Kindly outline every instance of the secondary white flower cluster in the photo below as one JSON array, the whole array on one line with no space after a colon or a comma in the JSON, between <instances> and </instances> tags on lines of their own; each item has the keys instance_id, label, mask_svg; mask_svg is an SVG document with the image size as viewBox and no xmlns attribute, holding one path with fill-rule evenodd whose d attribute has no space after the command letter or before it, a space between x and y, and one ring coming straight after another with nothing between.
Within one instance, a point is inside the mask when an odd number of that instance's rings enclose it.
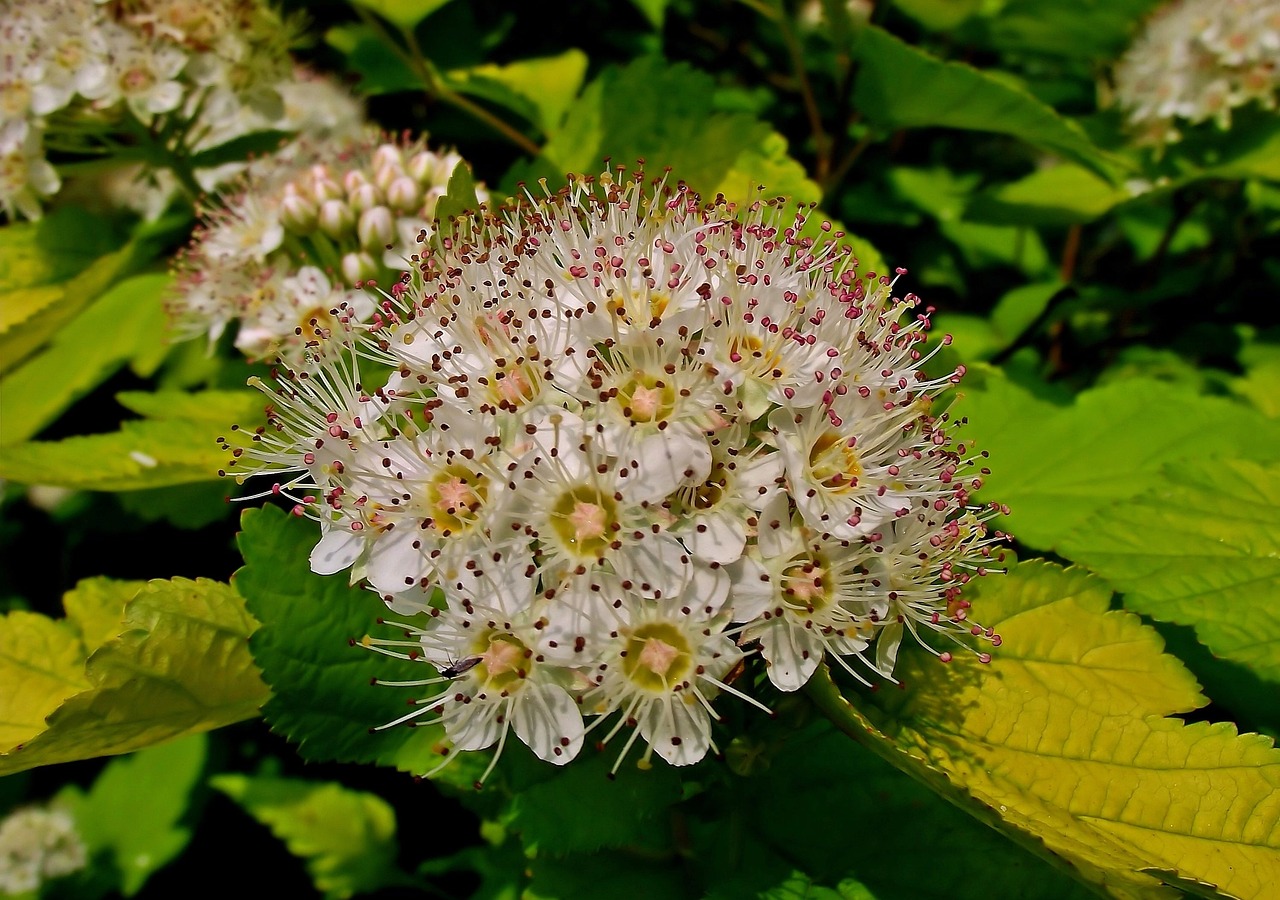
<instances>
[{"instance_id":1,"label":"secondary white flower cluster","mask_svg":"<svg viewBox=\"0 0 1280 900\"><path fill-rule=\"evenodd\" d=\"M0 30L0 207L8 216L40 217L42 200L59 191L60 178L45 156L52 150L83 163L132 155L157 166L212 148L233 138L266 129L299 130L326 118L315 105L358 113L358 106L335 87L295 70L288 51L297 30L260 0L6 0ZM210 188L217 178L206 177L203 185Z\"/></svg>"},{"instance_id":2,"label":"secondary white flower cluster","mask_svg":"<svg viewBox=\"0 0 1280 900\"><path fill-rule=\"evenodd\" d=\"M349 287L366 281L389 286L411 267L419 236L431 231L435 207L460 159L457 153L428 151L423 140L392 140L369 130L357 137L319 141L299 140L280 154L256 161L231 192L207 212L179 266L179 288L169 310L179 336L205 334L214 341L232 321L240 322L235 345L251 358L270 358L278 354L295 363L320 344L338 323L329 311L340 306L363 322L375 310L371 295Z\"/></svg>"},{"instance_id":3,"label":"secondary white flower cluster","mask_svg":"<svg viewBox=\"0 0 1280 900\"><path fill-rule=\"evenodd\" d=\"M56 808L28 807L10 813L0 824L0 894L24 894L37 891L45 881L67 875L84 867L86 863L86 851L72 817L67 811Z\"/></svg>"},{"instance_id":4,"label":"secondary white flower cluster","mask_svg":"<svg viewBox=\"0 0 1280 900\"><path fill-rule=\"evenodd\" d=\"M1272 0L1175 0L1157 11L1117 65L1114 78L1117 99L1140 138L1157 142L1178 140L1177 120L1193 124L1213 119L1223 128L1228 127L1232 110L1253 101L1274 109L1280 84L1280 7Z\"/></svg>"},{"instance_id":5,"label":"secondary white flower cluster","mask_svg":"<svg viewBox=\"0 0 1280 900\"><path fill-rule=\"evenodd\" d=\"M984 524L998 509L970 507L979 465L930 412L932 397L959 379L960 371L932 380L919 371L928 320L913 296L893 297L890 277L860 274L846 245L802 236L805 217L762 202L742 212L642 178L619 185L607 174L474 219L391 291L371 327L354 332L347 352L324 365L281 373L267 427L235 453L237 469L294 473L268 492L297 498L295 512L319 518L323 534L310 557L314 572L365 578L400 616L405 639L364 638L365 647L429 662L441 675L413 683L444 686L391 726L436 712L456 750L502 747L510 729L542 759L565 764L596 727L602 744L632 725L619 761L639 738L670 764L692 764L714 748L712 698L724 692L760 706L736 680L745 655L759 650L777 690L800 689L826 657L853 673L891 675L904 634L997 637L968 621L962 586L987 566L997 534Z\"/></svg>"}]
</instances>

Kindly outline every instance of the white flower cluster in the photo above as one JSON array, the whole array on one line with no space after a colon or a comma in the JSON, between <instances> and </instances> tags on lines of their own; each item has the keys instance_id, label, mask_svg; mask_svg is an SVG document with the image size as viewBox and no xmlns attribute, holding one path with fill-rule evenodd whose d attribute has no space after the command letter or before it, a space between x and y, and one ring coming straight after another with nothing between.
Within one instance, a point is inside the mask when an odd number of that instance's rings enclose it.
<instances>
[{"instance_id":1,"label":"white flower cluster","mask_svg":"<svg viewBox=\"0 0 1280 900\"><path fill-rule=\"evenodd\" d=\"M84 163L112 159L124 151L145 156L153 166L162 164L155 147L175 158L186 157L243 135L268 129L307 128L326 117L305 110L319 100L342 120L344 108L359 116L357 105L335 87L295 70L288 51L296 30L260 0L5 0L0 30L0 207L9 216L40 217L42 200L58 192L61 180L45 156L52 150ZM211 187L217 178L207 177L203 186Z\"/></svg>"},{"instance_id":2,"label":"white flower cluster","mask_svg":"<svg viewBox=\"0 0 1280 900\"><path fill-rule=\"evenodd\" d=\"M1228 127L1232 110L1253 101L1274 109L1280 84L1280 6L1272 0L1175 0L1157 11L1116 67L1114 76L1116 96L1140 138L1157 142L1178 140L1179 134L1174 124L1178 119L1194 125L1212 119L1223 128Z\"/></svg>"},{"instance_id":3,"label":"white flower cluster","mask_svg":"<svg viewBox=\"0 0 1280 900\"><path fill-rule=\"evenodd\" d=\"M431 230L435 207L461 158L454 152L437 153L426 149L425 140L389 140L367 132L355 138L294 142L285 152L254 162L232 192L206 214L179 266L178 294L169 306L179 336L205 334L214 341L233 320L240 323L235 345L253 359L280 355L295 363L326 338L337 323L330 310L340 306L363 322L375 309L369 294L346 287L367 281L389 285L412 267L419 236Z\"/></svg>"},{"instance_id":4,"label":"white flower cluster","mask_svg":"<svg viewBox=\"0 0 1280 900\"><path fill-rule=\"evenodd\" d=\"M26 807L9 814L0 824L0 894L22 894L36 892L44 881L67 875L84 867L86 863L86 850L70 814L64 810L56 808Z\"/></svg>"},{"instance_id":5,"label":"white flower cluster","mask_svg":"<svg viewBox=\"0 0 1280 900\"><path fill-rule=\"evenodd\" d=\"M760 706L734 683L745 655L759 650L776 689L797 691L825 659L890 678L904 633L999 638L968 621L962 587L985 567L1000 536L984 524L998 509L969 506L978 464L930 412L932 397L959 379L960 371L932 380L919 371L928 316L914 312L915 297L893 298L891 278L860 275L846 245L801 236L803 214L790 221L777 204L757 204L739 214L722 200L706 205L684 188L646 187L640 173L623 186L606 175L573 181L560 193L490 212L431 255L383 302L374 326L354 332L348 353L320 366L280 374L268 426L234 454L237 469L296 473L267 492L297 498L295 513L319 518L323 534L311 555L312 570L367 579L403 621L404 640L364 638L366 647L429 662L441 674L414 684L443 686L395 724L436 712L456 750L501 747L510 729L542 758L563 765L598 726L602 744L632 725L619 761L639 738L672 765L694 764L713 748L711 700L722 691ZM360 367L384 372L372 385L360 381Z\"/></svg>"}]
</instances>

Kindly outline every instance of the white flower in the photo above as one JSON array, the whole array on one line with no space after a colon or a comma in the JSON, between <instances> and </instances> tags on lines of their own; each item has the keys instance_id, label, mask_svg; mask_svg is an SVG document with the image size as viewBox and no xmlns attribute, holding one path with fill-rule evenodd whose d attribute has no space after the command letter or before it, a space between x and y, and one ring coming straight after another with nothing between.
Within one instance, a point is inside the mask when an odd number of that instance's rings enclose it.
<instances>
[{"instance_id":1,"label":"white flower","mask_svg":"<svg viewBox=\"0 0 1280 900\"><path fill-rule=\"evenodd\" d=\"M976 462L931 412L930 399L960 378L961 370L931 380L920 373L927 317L914 314L915 298L895 298L889 277L863 277L846 248L801 237L804 224L763 203L738 212L722 201L704 206L686 189L647 188L639 174L634 182L575 180L560 193L481 213L459 225L448 244L423 243L417 264L386 294L369 324L342 316L332 338L319 337L304 364L283 372L269 427L242 451L238 469L293 475L273 486L323 525L310 561L314 571L366 580L400 616L427 615L402 641L369 638L367 647L431 662L442 674L414 683L437 688L400 721L441 721L455 749L501 748L509 728L541 757L559 762L579 745L579 715L607 741L632 726L614 769L638 741L675 766L695 763L716 747L713 699L722 694L760 705L733 685L735 667L759 652L777 689L797 691L827 659L890 679L902 635L974 637L961 590L971 575L984 573L995 541L984 523L999 510L970 508ZM316 165L297 181L317 203L379 202L401 178L417 178L424 158L388 144L375 149L369 167L341 175ZM363 387L358 369L393 373Z\"/></svg>"},{"instance_id":2,"label":"white flower","mask_svg":"<svg viewBox=\"0 0 1280 900\"><path fill-rule=\"evenodd\" d=\"M1156 11L1117 65L1114 74L1116 97L1141 140L1157 142L1177 140L1179 121L1195 124L1213 119L1224 130L1229 124L1232 110L1255 100L1266 108L1275 108L1280 82L1280 10L1272 0L1174 0Z\"/></svg>"},{"instance_id":3,"label":"white flower","mask_svg":"<svg viewBox=\"0 0 1280 900\"><path fill-rule=\"evenodd\" d=\"M45 881L67 875L84 867L87 860L85 847L71 815L65 810L57 808L28 807L11 813L0 823L0 893L21 894L38 891Z\"/></svg>"}]
</instances>

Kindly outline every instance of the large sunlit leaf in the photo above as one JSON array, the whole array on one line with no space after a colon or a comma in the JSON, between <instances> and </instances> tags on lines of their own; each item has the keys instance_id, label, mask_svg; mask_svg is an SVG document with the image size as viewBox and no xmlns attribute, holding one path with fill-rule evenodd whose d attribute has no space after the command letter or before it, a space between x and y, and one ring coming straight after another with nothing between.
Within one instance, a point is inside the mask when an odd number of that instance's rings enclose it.
<instances>
[{"instance_id":1,"label":"large sunlit leaf","mask_svg":"<svg viewBox=\"0 0 1280 900\"><path fill-rule=\"evenodd\" d=\"M1063 407L1042 401L1000 376L994 374L962 384L953 415L968 416L973 424L964 436L991 453L991 475L984 481L983 498L1008 504L1013 512L1002 524L1030 547L1053 548L1093 513L1158 484L1164 464L1178 460L1236 455L1243 444L1274 456L1280 448L1280 423L1266 419L1247 407L1227 400L1197 395L1187 389L1148 379L1129 379L1084 392L1069 406Z\"/></svg>"},{"instance_id":2,"label":"large sunlit leaf","mask_svg":"<svg viewBox=\"0 0 1280 900\"><path fill-rule=\"evenodd\" d=\"M347 789L336 783L228 774L211 779L212 786L226 794L285 843L291 853L304 859L317 890L329 899L344 900L352 895L413 882L396 864L397 848L395 810L385 801L370 793Z\"/></svg>"},{"instance_id":3,"label":"large sunlit leaf","mask_svg":"<svg viewBox=\"0 0 1280 900\"><path fill-rule=\"evenodd\" d=\"M1005 134L1042 148L1052 150L1107 176L1108 168L1101 151L1091 142L1080 127L1022 89L965 64L943 61L878 28L869 25L859 31L854 51L860 63L854 94L854 106L874 123L887 128L943 127Z\"/></svg>"},{"instance_id":4,"label":"large sunlit leaf","mask_svg":"<svg viewBox=\"0 0 1280 900\"><path fill-rule=\"evenodd\" d=\"M616 165L632 167L639 158L648 161L656 177L665 167L708 197L722 190L729 199L741 202L757 199L756 188L763 183L768 196L785 195L803 203L820 199L820 190L807 176L802 166L786 154L786 141L767 124L747 114L716 111L713 102L715 84L712 77L685 64L672 65L656 57L644 57L621 68L610 68L588 85L567 112L562 127L552 132L538 164L520 172L521 176L559 179L567 172L600 172L607 156Z\"/></svg>"},{"instance_id":5,"label":"large sunlit leaf","mask_svg":"<svg viewBox=\"0 0 1280 900\"><path fill-rule=\"evenodd\" d=\"M370 730L412 711L406 701L419 694L407 689L372 685L374 679L401 681L430 677L435 673L424 664L384 656L358 646L359 639L371 632L384 637L397 637L395 630L375 623L386 611L375 593L349 586L344 576L317 576L309 570L308 556L319 537L317 526L306 520L292 518L274 506L244 512L239 543L246 565L233 577L233 583L246 599L249 611L262 623L251 641L252 653L273 693L263 712L272 728L298 744L298 753L312 761L377 762L421 774L440 761L436 746L444 732L436 727L396 727L371 734Z\"/></svg>"},{"instance_id":6,"label":"large sunlit leaf","mask_svg":"<svg viewBox=\"0 0 1280 900\"><path fill-rule=\"evenodd\" d=\"M557 128L578 93L587 70L588 57L580 50L572 49L554 56L520 60L501 65L488 63L464 69L449 70L444 76L447 84L454 90L491 101L518 112L545 133Z\"/></svg>"},{"instance_id":7,"label":"large sunlit leaf","mask_svg":"<svg viewBox=\"0 0 1280 900\"><path fill-rule=\"evenodd\" d=\"M76 692L65 691L59 704L47 714L47 727L6 754L0 755L0 775L42 765L128 752L179 736L204 731L255 716L267 694L248 650L247 639L255 624L238 595L228 585L206 580L150 581L127 603L118 635L102 643L84 662ZM59 665L69 666L69 649L60 649Z\"/></svg>"},{"instance_id":8,"label":"large sunlit leaf","mask_svg":"<svg viewBox=\"0 0 1280 900\"><path fill-rule=\"evenodd\" d=\"M6 447L0 458L0 478L28 484L43 484L90 490L121 491L161 487L217 479L219 470L227 465L228 457L215 440L226 431L229 422L252 425L262 418L263 401L259 392L247 390L233 391L129 393L118 396L122 405L146 415L146 419L125 421L117 432L69 438L54 442L34 441Z\"/></svg>"},{"instance_id":9,"label":"large sunlit leaf","mask_svg":"<svg viewBox=\"0 0 1280 900\"><path fill-rule=\"evenodd\" d=\"M990 666L963 652L948 666L921 652L907 654L896 673L904 688L860 693L856 709L840 699L828 681L815 681L810 693L849 733L963 805L982 804L980 815L1028 846L1067 860L1084 879L1124 897L1155 896L1162 881L1210 894L1214 885L1225 896L1264 900L1280 880L1280 754L1267 737L1237 734L1232 724L1186 723L1164 716L1189 710L1203 703L1194 681L1178 660L1162 653L1162 640L1131 613L1110 610L1110 592L1100 579L1042 562L1020 564L1010 575L985 579L974 601L973 615L1004 637Z\"/></svg>"},{"instance_id":10,"label":"large sunlit leaf","mask_svg":"<svg viewBox=\"0 0 1280 900\"><path fill-rule=\"evenodd\" d=\"M403 29L411 29L432 13L446 5L451 0L352 0L358 5L374 12Z\"/></svg>"},{"instance_id":11,"label":"large sunlit leaf","mask_svg":"<svg viewBox=\"0 0 1280 900\"><path fill-rule=\"evenodd\" d=\"M153 873L172 861L186 846L193 835L190 812L192 796L202 777L207 755L207 736L195 735L141 751L110 763L84 795L74 788L58 798L71 806L79 832L91 855L107 854L119 879L119 890L125 897L135 895Z\"/></svg>"},{"instance_id":12,"label":"large sunlit leaf","mask_svg":"<svg viewBox=\"0 0 1280 900\"><path fill-rule=\"evenodd\" d=\"M1124 595L1125 606L1158 619L1193 626L1199 639L1218 657L1243 664L1270 681L1280 682L1280 465L1238 460L1209 463L1190 461L1168 466L1154 489L1104 510L1060 543L1060 551L1101 575Z\"/></svg>"},{"instance_id":13,"label":"large sunlit leaf","mask_svg":"<svg viewBox=\"0 0 1280 900\"><path fill-rule=\"evenodd\" d=\"M997 224L1046 225L1067 225L1094 221L1132 196L1127 190L1115 186L1082 166L1066 163L1038 170L1017 181L987 190L971 198L964 213L966 219Z\"/></svg>"},{"instance_id":14,"label":"large sunlit leaf","mask_svg":"<svg viewBox=\"0 0 1280 900\"><path fill-rule=\"evenodd\" d=\"M165 319L163 301L171 280L167 274L145 274L118 282L54 335L49 346L0 379L0 407L5 411L0 423L0 444L13 444L31 438L72 403L131 360L145 374L155 367L163 350Z\"/></svg>"}]
</instances>

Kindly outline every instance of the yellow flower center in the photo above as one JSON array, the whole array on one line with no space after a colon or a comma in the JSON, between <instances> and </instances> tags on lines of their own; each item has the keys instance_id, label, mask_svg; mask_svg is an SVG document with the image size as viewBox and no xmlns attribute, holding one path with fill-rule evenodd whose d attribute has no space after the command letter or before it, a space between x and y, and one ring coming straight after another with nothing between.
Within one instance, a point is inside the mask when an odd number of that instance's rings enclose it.
<instances>
[{"instance_id":1,"label":"yellow flower center","mask_svg":"<svg viewBox=\"0 0 1280 900\"><path fill-rule=\"evenodd\" d=\"M667 693L676 685L686 681L695 668L692 649L683 633L671 623L655 622L637 627L627 639L626 654L623 658L623 670L628 679L640 688L655 693Z\"/></svg>"}]
</instances>

